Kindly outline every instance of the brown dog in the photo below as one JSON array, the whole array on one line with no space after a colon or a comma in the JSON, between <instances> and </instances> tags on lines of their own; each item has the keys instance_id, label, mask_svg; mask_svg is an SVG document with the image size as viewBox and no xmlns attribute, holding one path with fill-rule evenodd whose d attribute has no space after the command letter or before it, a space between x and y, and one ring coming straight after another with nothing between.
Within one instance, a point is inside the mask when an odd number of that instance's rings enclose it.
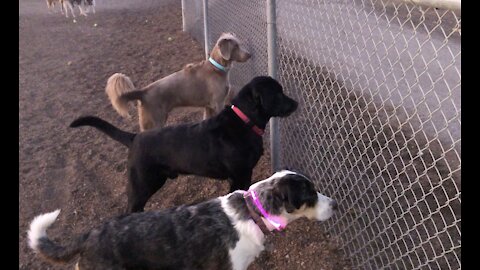
<instances>
[{"instance_id":1,"label":"brown dog","mask_svg":"<svg viewBox=\"0 0 480 270\"><path fill-rule=\"evenodd\" d=\"M166 121L169 113L173 108L182 106L205 107L204 119L209 117L221 111L233 95L231 91L228 77L228 71L233 62L245 62L251 57L250 53L244 49L241 42L232 33L223 33L210 53L210 59L194 64L188 64L181 70L154 82L137 91L130 79L122 73L116 73L107 80L106 92L113 106L119 114L129 118L128 107L128 101L138 100L138 108L140 127L141 131L157 127L162 127Z\"/></svg>"},{"instance_id":2,"label":"brown dog","mask_svg":"<svg viewBox=\"0 0 480 270\"><path fill-rule=\"evenodd\" d=\"M56 3L58 3L60 7L61 13L64 14L63 9L63 2L65 1L61 0L46 0L47 4L49 10L53 10L53 7L54 9Z\"/></svg>"}]
</instances>

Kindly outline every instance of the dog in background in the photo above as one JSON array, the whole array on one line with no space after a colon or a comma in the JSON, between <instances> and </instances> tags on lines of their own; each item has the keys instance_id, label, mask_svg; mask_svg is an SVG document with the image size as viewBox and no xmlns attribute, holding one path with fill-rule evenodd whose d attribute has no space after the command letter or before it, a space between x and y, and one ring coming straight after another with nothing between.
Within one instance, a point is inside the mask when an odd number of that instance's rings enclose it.
<instances>
[{"instance_id":1,"label":"dog in background","mask_svg":"<svg viewBox=\"0 0 480 270\"><path fill-rule=\"evenodd\" d=\"M93 13L95 13L95 7L94 9L95 4L95 0L59 0L64 5L62 5L64 10L65 8L65 14L68 19L68 9L70 9L73 18L74 17L75 18L74 10L74 6L78 6L81 15L86 16L91 7L93 9ZM86 7L87 8L87 12L83 10L82 6Z\"/></svg>"},{"instance_id":2,"label":"dog in background","mask_svg":"<svg viewBox=\"0 0 480 270\"><path fill-rule=\"evenodd\" d=\"M51 10L53 10L57 2L59 4L61 13L64 14L63 8L63 4L64 0L46 0L48 9Z\"/></svg>"},{"instance_id":3,"label":"dog in background","mask_svg":"<svg viewBox=\"0 0 480 270\"><path fill-rule=\"evenodd\" d=\"M95 14L96 13L95 8L96 3L95 0L84 0L84 6L85 4L87 11L86 9L86 13L89 13L90 11L91 8L93 10L91 11Z\"/></svg>"},{"instance_id":4,"label":"dog in background","mask_svg":"<svg viewBox=\"0 0 480 270\"><path fill-rule=\"evenodd\" d=\"M169 113L173 108L182 106L205 107L204 120L220 112L226 103L228 105L233 94L229 83L229 70L233 62L245 62L251 57L250 53L244 48L240 40L231 33L222 33L210 54L210 58L199 63L185 65L183 69L154 82L140 89L135 88L129 77L120 73L113 74L107 81L106 92L114 108L121 116L129 118L128 107L128 102L137 100L138 113L139 117L140 131L151 129L155 127L163 127Z\"/></svg>"},{"instance_id":5,"label":"dog in background","mask_svg":"<svg viewBox=\"0 0 480 270\"><path fill-rule=\"evenodd\" d=\"M154 193L163 186L167 178L174 179L180 174L190 174L224 180L229 179L231 193L237 189L244 190L250 186L253 169L263 153L263 132L270 117L286 117L296 110L298 103L283 93L283 88L277 81L270 77L261 76L254 78L242 88L232 101L232 107L226 107L218 114L199 123L157 128L136 134L123 131L98 117L88 116L78 118L71 123L69 127L92 126L129 148L127 171L128 177L127 193L128 197L127 212L134 212L143 211L145 204Z\"/></svg>"},{"instance_id":6,"label":"dog in background","mask_svg":"<svg viewBox=\"0 0 480 270\"><path fill-rule=\"evenodd\" d=\"M132 269L221 270L245 270L264 249L265 235L283 229L294 220L304 217L314 220L325 221L333 215L337 208L337 202L317 192L311 180L296 172L284 170L276 173L266 179L253 184L248 191L238 191L194 205L185 205L163 210L124 215L113 218L85 233L75 236L69 244L61 246L48 238L46 230L56 219L60 210L37 216L32 222L28 231L29 245L36 253L54 263L68 262L80 255L75 268L80 270L99 269Z\"/></svg>"}]
</instances>

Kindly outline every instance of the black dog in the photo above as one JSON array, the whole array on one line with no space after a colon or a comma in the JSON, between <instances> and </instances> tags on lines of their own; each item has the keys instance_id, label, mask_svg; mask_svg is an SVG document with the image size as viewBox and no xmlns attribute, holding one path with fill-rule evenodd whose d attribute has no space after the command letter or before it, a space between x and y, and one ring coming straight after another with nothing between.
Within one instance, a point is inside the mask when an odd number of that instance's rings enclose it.
<instances>
[{"instance_id":1,"label":"black dog","mask_svg":"<svg viewBox=\"0 0 480 270\"><path fill-rule=\"evenodd\" d=\"M167 178L175 178L180 174L192 174L219 179L230 179L230 192L240 189L247 189L251 182L252 170L263 153L263 143L261 135L270 117L286 117L297 109L297 102L283 94L282 86L275 80L269 77L256 77L241 89L237 96L232 101L232 107L227 107L217 115L200 123L153 129L139 134L130 133L120 130L102 119L90 116L79 118L71 123L70 127L75 127L87 125L95 127L129 148L128 173L129 180L127 188L128 201L127 212L143 211L145 204L154 193L163 186Z\"/></svg>"},{"instance_id":2,"label":"black dog","mask_svg":"<svg viewBox=\"0 0 480 270\"><path fill-rule=\"evenodd\" d=\"M46 230L56 219L60 210L38 216L32 221L28 234L30 247L44 258L56 263L72 261L79 254L79 258L76 269L84 270L93 269L139 269L212 270L246 270L251 262L264 250L265 234L279 229L271 222L277 222L284 228L296 219L304 217L314 220L324 221L330 218L337 209L337 202L317 192L312 181L304 176L292 171L280 171L266 179L252 185L248 191L238 191L194 205L185 205L164 210L129 214L113 218L80 235L74 236L70 242L64 241L63 247L48 238ZM255 193L258 200L258 204L250 197ZM260 210L261 206L265 214Z\"/></svg>"}]
</instances>

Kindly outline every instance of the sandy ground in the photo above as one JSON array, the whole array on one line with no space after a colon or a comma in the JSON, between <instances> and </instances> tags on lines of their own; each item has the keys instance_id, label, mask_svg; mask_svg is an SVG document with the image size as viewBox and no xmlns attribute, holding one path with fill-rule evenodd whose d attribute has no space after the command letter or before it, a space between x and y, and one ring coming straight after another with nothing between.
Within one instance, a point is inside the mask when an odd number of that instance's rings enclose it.
<instances>
[{"instance_id":1,"label":"sandy ground","mask_svg":"<svg viewBox=\"0 0 480 270\"><path fill-rule=\"evenodd\" d=\"M63 242L111 217L122 213L126 205L125 185L126 181L126 161L127 149L91 128L77 129L68 128L69 123L78 116L90 114L99 116L126 130L138 132L137 119L122 119L112 108L104 92L105 81L112 73L119 72L127 74L137 86L142 86L182 68L186 64L203 59L203 49L187 34L182 32L180 1L97 0L97 13L84 17L77 16L75 24L71 18L67 19L58 12L48 12L44 1L20 0L19 29L19 166L19 269L72 269L73 264L53 266L41 260L27 246L26 231L33 216L59 208L63 209L57 221L49 231L49 236L56 241ZM351 269L341 250L337 249L337 244L321 224L305 220L298 220L285 231L268 237L268 249L248 269ZM181 204L196 202L225 194L228 189L228 183L194 176L183 176L170 181L147 203L147 210L165 208ZM201 117L201 110L192 108L182 108L171 114L168 124L199 121ZM261 159L254 171L254 182L271 175L268 151Z\"/></svg>"}]
</instances>

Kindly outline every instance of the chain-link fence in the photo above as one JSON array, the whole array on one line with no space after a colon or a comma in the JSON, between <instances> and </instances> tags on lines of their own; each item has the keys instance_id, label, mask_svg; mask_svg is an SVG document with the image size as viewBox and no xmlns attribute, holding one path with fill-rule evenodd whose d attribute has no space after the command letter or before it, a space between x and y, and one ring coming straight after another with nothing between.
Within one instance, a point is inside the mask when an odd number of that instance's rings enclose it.
<instances>
[{"instance_id":1,"label":"chain-link fence","mask_svg":"<svg viewBox=\"0 0 480 270\"><path fill-rule=\"evenodd\" d=\"M341 245L357 269L460 269L461 204L460 71L460 55L461 17L459 11L415 5L406 0L337 0L333 1L301 0L276 0L277 49L278 77L288 94L300 102L298 112L280 122L280 160L282 165L302 170L314 179L319 190L340 201L339 213L328 223L328 229L341 238ZM238 88L255 76L267 74L266 1L240 1L210 0L208 22L210 47L222 32L232 31L252 47L252 61L235 66L231 75L232 84ZM203 21L197 22L202 9L195 12L197 24L188 26L192 34L203 31ZM194 8L193 1L185 0L188 8Z\"/></svg>"}]
</instances>

